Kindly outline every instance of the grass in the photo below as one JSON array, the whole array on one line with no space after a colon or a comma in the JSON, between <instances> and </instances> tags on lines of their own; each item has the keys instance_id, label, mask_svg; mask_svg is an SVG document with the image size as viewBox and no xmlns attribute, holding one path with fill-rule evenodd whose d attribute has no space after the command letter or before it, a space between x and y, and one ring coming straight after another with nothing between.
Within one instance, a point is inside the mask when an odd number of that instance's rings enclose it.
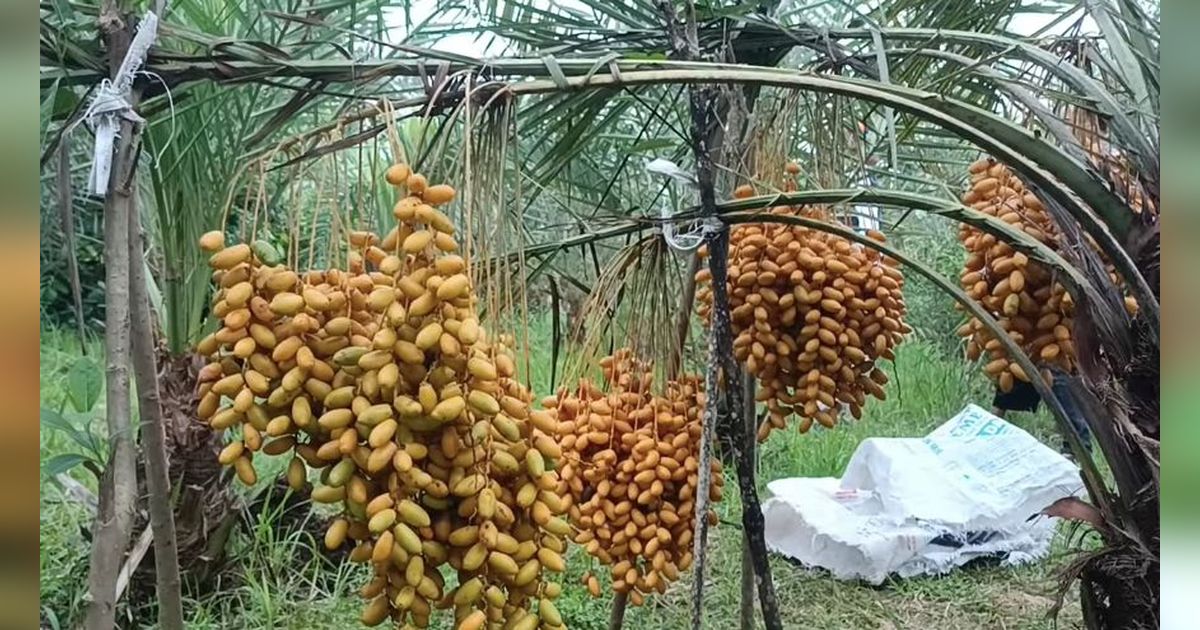
<instances>
[{"instance_id":1,"label":"grass","mask_svg":"<svg viewBox=\"0 0 1200 630\"><path fill-rule=\"evenodd\" d=\"M1047 614L1053 603L1058 571L1071 557L1063 534L1056 541L1048 560L1015 569L982 565L954 571L946 576L891 580L878 587L834 580L822 571L801 568L780 557L772 557L772 573L785 628L898 629L902 628L1035 629L1054 627ZM211 592L189 595L186 610L188 628L356 628L360 602L355 593L365 574L361 565L335 565L310 550L315 542L309 529L279 530L280 510L269 507L238 530L231 542L237 569L223 576ZM838 476L859 442L866 437L924 435L970 402L988 406L991 390L976 368L942 355L932 343L916 342L902 346L895 365L888 368L892 380L886 401L869 404L862 421L802 435L794 431L776 431L760 450L759 485L763 498L767 481L790 476ZM44 627L69 627L80 619L87 566L86 512L66 498L55 483L42 478L41 597ZM723 523L712 532L705 600L706 628L728 626L737 616L741 559L740 504L732 482L719 509ZM579 582L592 561L580 550L572 549L559 607L571 629L593 630L607 627L609 599L591 599ZM662 596L627 612L626 628L688 628L691 586L689 573ZM72 336L49 331L43 334L41 378L43 406L58 409L65 397L65 376L80 352ZM1043 414L1015 414L1010 420L1052 446L1059 444L1051 421ZM42 460L73 449L70 439L44 431L41 440ZM531 379L538 393L549 391L549 357L533 356ZM102 403L84 415L68 410L64 415L72 424L102 430ZM529 345L537 350L550 347L549 325L533 325ZM1081 626L1078 606L1069 598L1058 624L1066 628ZM123 628L153 621L152 610L124 610ZM90 474L78 467L68 474L94 488ZM91 341L88 352L98 357L100 346Z\"/></svg>"}]
</instances>

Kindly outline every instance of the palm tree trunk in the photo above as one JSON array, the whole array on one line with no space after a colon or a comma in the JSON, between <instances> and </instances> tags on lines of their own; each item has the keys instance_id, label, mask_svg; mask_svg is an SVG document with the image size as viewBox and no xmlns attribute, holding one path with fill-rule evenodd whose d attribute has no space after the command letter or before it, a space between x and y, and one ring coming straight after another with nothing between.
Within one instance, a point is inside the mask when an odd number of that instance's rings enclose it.
<instances>
[{"instance_id":1,"label":"palm tree trunk","mask_svg":"<svg viewBox=\"0 0 1200 630\"><path fill-rule=\"evenodd\" d=\"M158 626L164 630L183 630L180 572L163 422L163 416L158 385L158 372L155 357L154 334L146 285L140 224L134 212L129 224L130 266L130 300L133 364L139 400L139 416L142 429L143 460L147 482L150 523L153 532L157 590Z\"/></svg>"}]
</instances>

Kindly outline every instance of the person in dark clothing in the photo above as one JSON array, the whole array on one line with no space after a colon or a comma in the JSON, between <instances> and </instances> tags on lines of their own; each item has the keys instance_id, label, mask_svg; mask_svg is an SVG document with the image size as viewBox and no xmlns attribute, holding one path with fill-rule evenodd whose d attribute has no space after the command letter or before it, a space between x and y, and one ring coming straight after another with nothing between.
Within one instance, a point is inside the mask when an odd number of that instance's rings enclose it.
<instances>
[{"instance_id":1,"label":"person in dark clothing","mask_svg":"<svg viewBox=\"0 0 1200 630\"><path fill-rule=\"evenodd\" d=\"M997 389L992 405L992 414L1002 418L1007 411L1036 412L1041 402L1040 396L1031 383L1015 379L1014 385L1008 393ZM1075 403L1069 387L1067 375L1060 370L1051 368L1053 392L1060 401L1069 419L1076 430L1085 449L1091 451L1090 431L1086 420ZM1069 448L1064 437L1061 447L1062 452L1069 453Z\"/></svg>"}]
</instances>

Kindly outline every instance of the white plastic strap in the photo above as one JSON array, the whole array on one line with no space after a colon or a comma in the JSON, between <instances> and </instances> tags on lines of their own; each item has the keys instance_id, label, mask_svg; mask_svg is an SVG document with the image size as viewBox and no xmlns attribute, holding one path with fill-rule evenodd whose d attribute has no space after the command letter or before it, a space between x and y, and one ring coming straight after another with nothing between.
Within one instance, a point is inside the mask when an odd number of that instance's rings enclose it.
<instances>
[{"instance_id":1,"label":"white plastic strap","mask_svg":"<svg viewBox=\"0 0 1200 630\"><path fill-rule=\"evenodd\" d=\"M102 80L82 118L94 129L95 139L92 166L89 178L89 189L93 194L106 196L112 163L114 147L121 119L138 124L144 123L143 119L135 113L127 99L136 74L144 62L157 33L158 17L152 12L148 12L141 22L115 78Z\"/></svg>"},{"instance_id":2,"label":"white plastic strap","mask_svg":"<svg viewBox=\"0 0 1200 630\"><path fill-rule=\"evenodd\" d=\"M661 158L657 158L647 163L645 168L650 173L662 176L667 177L692 188L699 188L695 178L692 173L685 171L669 160Z\"/></svg>"}]
</instances>

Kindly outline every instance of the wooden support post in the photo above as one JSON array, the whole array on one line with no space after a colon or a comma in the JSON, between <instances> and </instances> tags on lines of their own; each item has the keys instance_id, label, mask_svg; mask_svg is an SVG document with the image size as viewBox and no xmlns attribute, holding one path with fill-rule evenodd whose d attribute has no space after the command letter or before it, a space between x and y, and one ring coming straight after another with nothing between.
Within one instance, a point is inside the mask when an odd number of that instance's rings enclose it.
<instances>
[{"instance_id":1,"label":"wooden support post","mask_svg":"<svg viewBox=\"0 0 1200 630\"><path fill-rule=\"evenodd\" d=\"M755 615L755 587L754 570L748 536L743 530L741 551L742 563L740 607L740 630L753 630ZM756 460L757 424L757 413L755 395L755 378L746 371L742 375L743 397L743 430L749 443L749 458Z\"/></svg>"},{"instance_id":2,"label":"wooden support post","mask_svg":"<svg viewBox=\"0 0 1200 630\"><path fill-rule=\"evenodd\" d=\"M110 456L99 487L99 505L94 523L87 582L88 586L84 627L88 630L109 630L115 626L118 574L129 545L137 499L136 458L133 430L131 425L130 377L129 222L133 220L133 200L132 179L136 164L138 128L127 120L122 120L113 158L104 209L104 235L106 275L105 358L106 396L105 410ZM108 44L110 73L115 77L132 39L132 31L114 0L103 3L99 18L100 30Z\"/></svg>"},{"instance_id":3,"label":"wooden support post","mask_svg":"<svg viewBox=\"0 0 1200 630\"><path fill-rule=\"evenodd\" d=\"M612 602L612 606L608 628L611 630L621 630L628 599L628 592L615 593Z\"/></svg>"},{"instance_id":4,"label":"wooden support post","mask_svg":"<svg viewBox=\"0 0 1200 630\"><path fill-rule=\"evenodd\" d=\"M158 627L163 630L184 630L182 606L181 583L171 485L167 458L165 429L158 383L154 328L148 296L140 221L135 202L129 224L131 327L133 368L137 392L143 457L155 557L158 616Z\"/></svg>"},{"instance_id":5,"label":"wooden support post","mask_svg":"<svg viewBox=\"0 0 1200 630\"><path fill-rule=\"evenodd\" d=\"M753 575L754 584L757 588L764 624L768 630L783 630L770 569L768 555L765 543L764 520L755 482L755 463L756 437L753 431L737 430L732 440L733 457L736 462L739 492L742 500L742 518L744 542L749 551L748 558Z\"/></svg>"}]
</instances>

